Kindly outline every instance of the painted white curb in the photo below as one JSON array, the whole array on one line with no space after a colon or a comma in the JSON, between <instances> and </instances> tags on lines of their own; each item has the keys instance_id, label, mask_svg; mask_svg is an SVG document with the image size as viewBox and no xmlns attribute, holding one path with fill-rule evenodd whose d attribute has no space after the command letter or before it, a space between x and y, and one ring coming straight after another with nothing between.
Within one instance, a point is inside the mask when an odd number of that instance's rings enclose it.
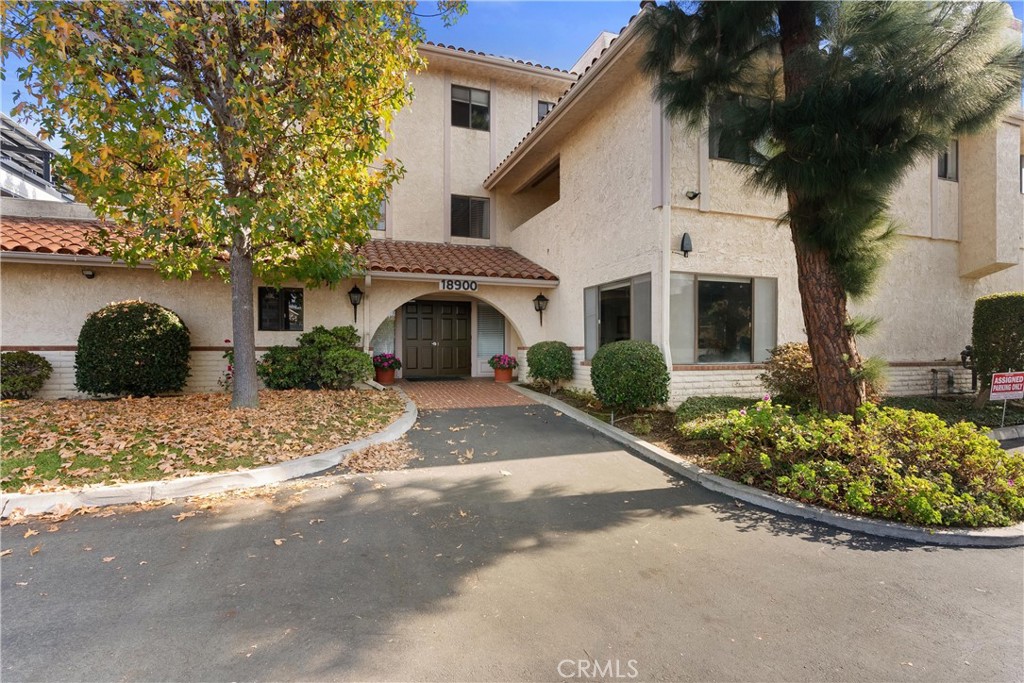
<instances>
[{"instance_id":1,"label":"painted white curb","mask_svg":"<svg viewBox=\"0 0 1024 683\"><path fill-rule=\"evenodd\" d=\"M394 389L405 402L404 412L397 420L381 431L354 442L316 454L276 464L245 470L192 476L175 479L83 488L74 490L29 494L0 494L0 516L7 517L16 509L27 515L37 515L57 509L70 509L134 503L259 487L315 474L339 465L351 453L373 445L397 440L413 427L418 417L417 407L399 387Z\"/></svg>"},{"instance_id":2,"label":"painted white curb","mask_svg":"<svg viewBox=\"0 0 1024 683\"><path fill-rule=\"evenodd\" d=\"M1024 424L1020 425L1011 425L1000 428L993 429L989 434L990 437L998 441L1002 441L1019 438L1024 438Z\"/></svg>"},{"instance_id":3,"label":"painted white curb","mask_svg":"<svg viewBox=\"0 0 1024 683\"><path fill-rule=\"evenodd\" d=\"M1024 546L1024 523L1008 527L989 527L977 529L923 527L861 517L806 504L721 477L684 460L678 456L601 421L554 398L514 385L506 385L528 398L553 408L620 443L639 455L695 482L708 489L768 510L818 522L840 529L882 537L943 546L978 547L1013 547Z\"/></svg>"}]
</instances>

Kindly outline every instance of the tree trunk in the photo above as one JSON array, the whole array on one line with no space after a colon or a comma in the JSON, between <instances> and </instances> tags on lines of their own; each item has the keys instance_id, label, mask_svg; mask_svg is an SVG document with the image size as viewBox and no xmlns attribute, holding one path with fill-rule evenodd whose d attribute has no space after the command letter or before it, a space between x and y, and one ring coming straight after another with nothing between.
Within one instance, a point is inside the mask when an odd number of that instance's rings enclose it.
<instances>
[{"instance_id":1,"label":"tree trunk","mask_svg":"<svg viewBox=\"0 0 1024 683\"><path fill-rule=\"evenodd\" d=\"M256 373L254 316L253 311L253 258L243 235L236 235L230 254L230 273L232 297L232 337L234 349L234 366L232 399L231 408L255 408L259 406L258 385Z\"/></svg>"},{"instance_id":2,"label":"tree trunk","mask_svg":"<svg viewBox=\"0 0 1024 683\"><path fill-rule=\"evenodd\" d=\"M807 227L804 209L805 201L796 189L790 188L787 195L792 234L798 269L798 284L804 321L814 369L819 407L825 412L853 414L865 399L865 383L856 375L862 366L853 336L847 328L847 296L826 252L810 245L803 237ZM819 38L814 4L810 2L780 2L778 12L784 81L787 101L796 98L814 82Z\"/></svg>"},{"instance_id":3,"label":"tree trunk","mask_svg":"<svg viewBox=\"0 0 1024 683\"><path fill-rule=\"evenodd\" d=\"M798 225L791 225L795 250L802 310L814 370L819 407L825 412L852 414L865 400L865 385L856 373L861 369L861 360L853 337L847 328L847 296L830 264L827 252L807 246L800 238Z\"/></svg>"}]
</instances>

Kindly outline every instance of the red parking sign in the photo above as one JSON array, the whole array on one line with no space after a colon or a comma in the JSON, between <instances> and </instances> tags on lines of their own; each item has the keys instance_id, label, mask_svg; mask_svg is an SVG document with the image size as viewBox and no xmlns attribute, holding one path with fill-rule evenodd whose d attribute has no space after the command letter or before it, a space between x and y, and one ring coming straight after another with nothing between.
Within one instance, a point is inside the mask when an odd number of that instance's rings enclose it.
<instances>
[{"instance_id":1,"label":"red parking sign","mask_svg":"<svg viewBox=\"0 0 1024 683\"><path fill-rule=\"evenodd\" d=\"M1024 399L1024 372L1014 372L1010 373L993 373L991 385L990 400L1011 400Z\"/></svg>"}]
</instances>

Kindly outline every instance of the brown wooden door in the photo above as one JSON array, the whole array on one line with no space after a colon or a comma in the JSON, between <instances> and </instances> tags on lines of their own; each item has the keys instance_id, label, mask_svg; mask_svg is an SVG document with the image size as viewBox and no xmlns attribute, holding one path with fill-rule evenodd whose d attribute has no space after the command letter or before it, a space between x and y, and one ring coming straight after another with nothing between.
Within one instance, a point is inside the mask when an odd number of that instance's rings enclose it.
<instances>
[{"instance_id":1,"label":"brown wooden door","mask_svg":"<svg viewBox=\"0 0 1024 683\"><path fill-rule=\"evenodd\" d=\"M404 308L403 333L403 359L404 377L458 376L471 374L470 302L414 301L406 304Z\"/></svg>"}]
</instances>

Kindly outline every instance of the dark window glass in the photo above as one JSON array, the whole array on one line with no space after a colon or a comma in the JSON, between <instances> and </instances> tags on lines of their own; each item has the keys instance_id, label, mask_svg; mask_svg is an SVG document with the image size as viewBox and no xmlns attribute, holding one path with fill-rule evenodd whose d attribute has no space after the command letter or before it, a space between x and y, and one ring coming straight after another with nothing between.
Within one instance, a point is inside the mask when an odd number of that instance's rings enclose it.
<instances>
[{"instance_id":1,"label":"dark window glass","mask_svg":"<svg viewBox=\"0 0 1024 683\"><path fill-rule=\"evenodd\" d=\"M453 85L451 89L452 107L452 125L486 131L489 130L489 95L488 91Z\"/></svg>"},{"instance_id":2,"label":"dark window glass","mask_svg":"<svg viewBox=\"0 0 1024 683\"><path fill-rule=\"evenodd\" d=\"M952 140L946 150L945 150L938 155L938 177L940 178L954 181L958 179L958 141Z\"/></svg>"},{"instance_id":3,"label":"dark window glass","mask_svg":"<svg viewBox=\"0 0 1024 683\"><path fill-rule=\"evenodd\" d=\"M631 339L631 313L630 300L631 289L629 285L603 290L600 293L599 320L599 345Z\"/></svg>"},{"instance_id":4,"label":"dark window glass","mask_svg":"<svg viewBox=\"0 0 1024 683\"><path fill-rule=\"evenodd\" d=\"M709 110L709 156L713 158L733 161L746 164L758 163L760 159L755 150L758 143L742 131L740 124L743 118L743 108L756 100L734 95L729 97L721 98L713 102Z\"/></svg>"},{"instance_id":5,"label":"dark window glass","mask_svg":"<svg viewBox=\"0 0 1024 683\"><path fill-rule=\"evenodd\" d=\"M752 310L752 288L750 282L699 280L698 285L698 362L751 362Z\"/></svg>"},{"instance_id":6,"label":"dark window glass","mask_svg":"<svg viewBox=\"0 0 1024 683\"><path fill-rule=\"evenodd\" d=\"M545 101L538 101L538 116L537 118L538 122L544 118L554 107L556 103Z\"/></svg>"},{"instance_id":7,"label":"dark window glass","mask_svg":"<svg viewBox=\"0 0 1024 683\"><path fill-rule=\"evenodd\" d=\"M259 324L257 329L268 331L303 331L303 290L299 288L281 288L259 287L258 292Z\"/></svg>"},{"instance_id":8,"label":"dark window glass","mask_svg":"<svg viewBox=\"0 0 1024 683\"><path fill-rule=\"evenodd\" d=\"M451 235L458 237L481 238L485 239L489 238L489 200L485 198L468 197L453 195L451 199Z\"/></svg>"}]
</instances>

